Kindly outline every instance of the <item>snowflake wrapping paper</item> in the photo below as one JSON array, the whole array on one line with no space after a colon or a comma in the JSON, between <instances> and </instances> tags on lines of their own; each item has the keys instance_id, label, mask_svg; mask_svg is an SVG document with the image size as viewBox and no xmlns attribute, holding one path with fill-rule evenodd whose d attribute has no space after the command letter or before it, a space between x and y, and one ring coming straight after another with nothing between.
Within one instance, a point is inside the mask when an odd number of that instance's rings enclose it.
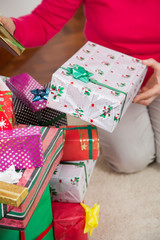
<instances>
[{"instance_id":1,"label":"snowflake wrapping paper","mask_svg":"<svg viewBox=\"0 0 160 240\"><path fill-rule=\"evenodd\" d=\"M3 81L3 78L0 77L0 130L7 130L12 129L12 128L14 121L13 107L12 100L12 94L11 92Z\"/></svg>"},{"instance_id":2,"label":"snowflake wrapping paper","mask_svg":"<svg viewBox=\"0 0 160 240\"><path fill-rule=\"evenodd\" d=\"M147 71L147 67L142 64L141 60L135 58L116 51L112 50L91 42L87 42L84 46L52 75L51 86L47 104L47 106L62 111L71 115L82 119L108 131L112 132L127 109L132 102L142 83Z\"/></svg>"},{"instance_id":3,"label":"snowflake wrapping paper","mask_svg":"<svg viewBox=\"0 0 160 240\"><path fill-rule=\"evenodd\" d=\"M43 92L44 88L44 87L37 82L34 78L27 73L25 73L9 78L6 79L6 84L13 93L18 98L29 108L34 112L38 111L42 109L46 108L47 100L43 98L48 96L41 94L37 92L33 93L30 91L42 90ZM39 99L38 97L39 95Z\"/></svg>"},{"instance_id":4,"label":"snowflake wrapping paper","mask_svg":"<svg viewBox=\"0 0 160 240\"><path fill-rule=\"evenodd\" d=\"M0 134L0 171L4 171L12 165L15 165L16 169L20 169L36 167L42 167L43 165L43 152L41 135L40 131L40 127L33 127L29 128L25 128L9 130L1 131Z\"/></svg>"},{"instance_id":5,"label":"snowflake wrapping paper","mask_svg":"<svg viewBox=\"0 0 160 240\"><path fill-rule=\"evenodd\" d=\"M75 203L79 203L83 201L89 182L96 162L96 160L84 160L86 161L62 162L57 167L49 183L51 191L51 195L52 201L65 202Z\"/></svg>"}]
</instances>

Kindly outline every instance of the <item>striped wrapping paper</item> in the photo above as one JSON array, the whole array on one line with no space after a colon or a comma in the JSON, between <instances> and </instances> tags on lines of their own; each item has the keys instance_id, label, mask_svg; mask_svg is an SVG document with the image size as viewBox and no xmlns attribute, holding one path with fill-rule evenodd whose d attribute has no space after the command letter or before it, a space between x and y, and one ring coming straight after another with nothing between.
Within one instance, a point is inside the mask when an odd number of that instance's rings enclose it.
<instances>
[{"instance_id":1,"label":"striped wrapping paper","mask_svg":"<svg viewBox=\"0 0 160 240\"><path fill-rule=\"evenodd\" d=\"M43 147L44 157L44 166L41 168L36 168L28 169L24 170L24 173L18 184L19 185L27 187L29 192L28 196L18 208L7 205L1 204L0 213L1 220L0 221L0 227L14 229L21 230L25 229L38 203L51 177L57 165L60 161L62 157L63 142L63 130L54 128L41 127L41 131Z\"/></svg>"}]
</instances>

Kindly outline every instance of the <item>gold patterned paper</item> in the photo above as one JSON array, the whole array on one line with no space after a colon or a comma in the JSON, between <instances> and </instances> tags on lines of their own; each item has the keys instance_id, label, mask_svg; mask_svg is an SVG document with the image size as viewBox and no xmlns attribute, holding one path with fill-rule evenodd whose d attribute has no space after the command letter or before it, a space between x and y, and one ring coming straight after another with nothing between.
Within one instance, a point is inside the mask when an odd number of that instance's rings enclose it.
<instances>
[{"instance_id":1,"label":"gold patterned paper","mask_svg":"<svg viewBox=\"0 0 160 240\"><path fill-rule=\"evenodd\" d=\"M11 53L16 56L21 55L25 49L18 40L17 40L6 30L2 24L0 24L0 46L1 46L7 50Z\"/></svg>"},{"instance_id":2,"label":"gold patterned paper","mask_svg":"<svg viewBox=\"0 0 160 240\"><path fill-rule=\"evenodd\" d=\"M0 181L0 203L2 203L7 204L12 206L17 207L21 204L28 194L28 189L24 187L18 185L7 183Z\"/></svg>"}]
</instances>

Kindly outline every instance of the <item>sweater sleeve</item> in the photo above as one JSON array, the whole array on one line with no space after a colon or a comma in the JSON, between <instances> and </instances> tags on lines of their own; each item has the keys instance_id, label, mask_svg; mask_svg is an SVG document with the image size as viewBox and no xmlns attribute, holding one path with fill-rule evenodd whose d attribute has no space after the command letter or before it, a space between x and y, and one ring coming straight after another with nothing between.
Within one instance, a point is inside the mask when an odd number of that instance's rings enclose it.
<instances>
[{"instance_id":1,"label":"sweater sleeve","mask_svg":"<svg viewBox=\"0 0 160 240\"><path fill-rule=\"evenodd\" d=\"M26 47L35 47L43 45L57 33L61 30L65 23L72 18L76 11L80 6L82 4L83 0L43 0L41 4L36 7L30 14L17 18L12 18L16 26L16 29L14 33L15 38L20 42Z\"/></svg>"}]
</instances>

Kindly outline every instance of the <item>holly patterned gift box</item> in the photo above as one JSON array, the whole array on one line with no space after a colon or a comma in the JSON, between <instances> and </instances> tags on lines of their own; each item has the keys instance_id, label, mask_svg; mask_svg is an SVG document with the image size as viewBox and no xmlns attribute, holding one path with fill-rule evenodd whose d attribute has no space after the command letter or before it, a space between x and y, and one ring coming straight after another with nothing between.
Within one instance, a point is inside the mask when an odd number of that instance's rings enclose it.
<instances>
[{"instance_id":1,"label":"holly patterned gift box","mask_svg":"<svg viewBox=\"0 0 160 240\"><path fill-rule=\"evenodd\" d=\"M13 93L18 98L29 108L34 112L38 111L42 109L46 108L47 101L49 90L50 89L46 89L42 86L31 76L27 73L23 73L23 74L9 78L6 79L6 84Z\"/></svg>"},{"instance_id":2,"label":"holly patterned gift box","mask_svg":"<svg viewBox=\"0 0 160 240\"><path fill-rule=\"evenodd\" d=\"M12 129L12 128L14 121L13 112L12 95L11 91L8 88L5 83L4 83L2 78L0 78L0 130L5 130Z\"/></svg>"},{"instance_id":3,"label":"holly patterned gift box","mask_svg":"<svg viewBox=\"0 0 160 240\"><path fill-rule=\"evenodd\" d=\"M25 229L26 230L19 228L15 229L11 229L11 228L6 226L0 227L0 239L3 240L12 240L10 239L17 240L44 240L54 240L53 230L52 223L53 220L52 213L51 201L50 196L49 187L47 186L30 220L28 224Z\"/></svg>"},{"instance_id":4,"label":"holly patterned gift box","mask_svg":"<svg viewBox=\"0 0 160 240\"><path fill-rule=\"evenodd\" d=\"M47 106L67 113L71 115L82 119L108 131L112 132L127 109L132 102L134 97L137 93L142 83L148 68L138 59L104 47L88 41L85 45L52 75L51 86L47 104Z\"/></svg>"},{"instance_id":5,"label":"holly patterned gift box","mask_svg":"<svg viewBox=\"0 0 160 240\"><path fill-rule=\"evenodd\" d=\"M88 160L86 161L62 162L57 167L49 183L51 190L52 201L66 202L75 203L79 203L83 201L92 173L95 165L96 160Z\"/></svg>"},{"instance_id":6,"label":"holly patterned gift box","mask_svg":"<svg viewBox=\"0 0 160 240\"><path fill-rule=\"evenodd\" d=\"M3 227L13 229L25 229L38 203L48 183L52 176L52 175L60 161L62 157L63 143L63 131L60 129L44 127L40 128L41 133L43 148L44 166L35 168L28 168L23 170L23 174L21 178L17 184L28 188L28 195L19 207L15 207L8 205L4 204L0 204L0 227Z\"/></svg>"}]
</instances>

